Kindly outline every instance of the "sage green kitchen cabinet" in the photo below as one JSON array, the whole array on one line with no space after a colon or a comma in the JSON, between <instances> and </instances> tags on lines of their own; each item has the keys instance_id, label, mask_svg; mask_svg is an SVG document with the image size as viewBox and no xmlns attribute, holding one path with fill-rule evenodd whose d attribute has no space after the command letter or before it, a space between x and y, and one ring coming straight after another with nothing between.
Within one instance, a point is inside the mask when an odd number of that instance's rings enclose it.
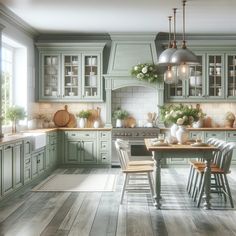
<instances>
[{"instance_id":1,"label":"sage green kitchen cabinet","mask_svg":"<svg viewBox=\"0 0 236 236\"><path fill-rule=\"evenodd\" d=\"M33 152L31 157L32 165L32 178L34 178L38 176L43 173L43 172L45 169L45 148L42 148Z\"/></svg>"},{"instance_id":2,"label":"sage green kitchen cabinet","mask_svg":"<svg viewBox=\"0 0 236 236\"><path fill-rule=\"evenodd\" d=\"M32 145L33 145L32 142L31 138L28 138L23 141L24 145L24 184L29 182L30 180L31 182L31 161Z\"/></svg>"},{"instance_id":3,"label":"sage green kitchen cabinet","mask_svg":"<svg viewBox=\"0 0 236 236\"><path fill-rule=\"evenodd\" d=\"M110 164L111 158L110 160L111 152L111 131L66 131L64 134L65 142L64 140L65 146L65 152L64 154L65 158L64 160L65 164L83 164L81 165L90 164L95 164L97 165L102 164L106 165Z\"/></svg>"},{"instance_id":4,"label":"sage green kitchen cabinet","mask_svg":"<svg viewBox=\"0 0 236 236\"><path fill-rule=\"evenodd\" d=\"M7 195L7 194L23 185L23 171L24 173L23 166L23 145L22 141L18 141L20 142L11 143L4 145L3 150L2 171L2 191L3 195Z\"/></svg>"},{"instance_id":5,"label":"sage green kitchen cabinet","mask_svg":"<svg viewBox=\"0 0 236 236\"><path fill-rule=\"evenodd\" d=\"M226 140L226 131L205 131L204 134L204 138L206 142L209 138L218 138L216 139Z\"/></svg>"},{"instance_id":6,"label":"sage green kitchen cabinet","mask_svg":"<svg viewBox=\"0 0 236 236\"><path fill-rule=\"evenodd\" d=\"M97 160L99 164L110 164L111 162L111 132L109 131L98 131L98 160Z\"/></svg>"},{"instance_id":7,"label":"sage green kitchen cabinet","mask_svg":"<svg viewBox=\"0 0 236 236\"><path fill-rule=\"evenodd\" d=\"M194 66L190 66L189 79L184 81L179 80L177 84L166 85L165 100L168 102L199 102L226 101L226 93L225 89L227 85L227 80L225 80L225 75L226 65L225 63L226 59L226 55L221 52L214 52L216 53L209 52L205 52L196 50L195 52L197 56L199 61L199 65ZM231 89L232 91L233 83L234 82L230 82ZM233 62L233 58L229 58L230 64L232 60ZM227 71L233 71L234 68L232 68ZM233 76L233 72L228 72L229 73ZM229 92L232 94L234 92Z\"/></svg>"},{"instance_id":8,"label":"sage green kitchen cabinet","mask_svg":"<svg viewBox=\"0 0 236 236\"><path fill-rule=\"evenodd\" d=\"M229 53L231 54L226 54L226 81L225 79L226 85L226 96L228 100L234 100L235 102L236 94L236 54L233 54Z\"/></svg>"},{"instance_id":9,"label":"sage green kitchen cabinet","mask_svg":"<svg viewBox=\"0 0 236 236\"><path fill-rule=\"evenodd\" d=\"M66 138L65 145L65 163L67 164L71 163L78 164L96 164L97 160L96 144L97 142L96 137L97 139L96 131L85 132L83 131L69 131L65 132L65 140Z\"/></svg>"},{"instance_id":10,"label":"sage green kitchen cabinet","mask_svg":"<svg viewBox=\"0 0 236 236\"><path fill-rule=\"evenodd\" d=\"M39 51L39 101L57 101L61 102L65 101L76 102L82 101L101 102L103 101L102 93L103 86L102 69L103 67L102 62L104 43L49 43L51 44L41 43L36 45Z\"/></svg>"},{"instance_id":11,"label":"sage green kitchen cabinet","mask_svg":"<svg viewBox=\"0 0 236 236\"><path fill-rule=\"evenodd\" d=\"M226 141L229 142L234 142L236 145L236 131L227 131L226 136ZM233 164L235 165L236 163L236 148L233 150L232 163Z\"/></svg>"},{"instance_id":12,"label":"sage green kitchen cabinet","mask_svg":"<svg viewBox=\"0 0 236 236\"><path fill-rule=\"evenodd\" d=\"M47 135L46 153L45 160L45 167L46 169L53 168L57 165L57 132L48 132Z\"/></svg>"},{"instance_id":13,"label":"sage green kitchen cabinet","mask_svg":"<svg viewBox=\"0 0 236 236\"><path fill-rule=\"evenodd\" d=\"M0 146L0 200L2 196L2 175L3 171L2 167L3 153L3 148L4 147Z\"/></svg>"}]
</instances>

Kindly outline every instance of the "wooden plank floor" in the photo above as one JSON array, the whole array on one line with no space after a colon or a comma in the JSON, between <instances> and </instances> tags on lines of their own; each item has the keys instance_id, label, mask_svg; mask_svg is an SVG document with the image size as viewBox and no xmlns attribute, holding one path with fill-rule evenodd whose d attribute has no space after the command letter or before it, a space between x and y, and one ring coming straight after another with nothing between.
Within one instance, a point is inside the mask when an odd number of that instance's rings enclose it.
<instances>
[{"instance_id":1,"label":"wooden plank floor","mask_svg":"<svg viewBox=\"0 0 236 236\"><path fill-rule=\"evenodd\" d=\"M200 235L209 236L236 235L236 209L231 208L229 202L225 203L218 195L212 195L212 199L213 209L208 211L196 208L195 204L186 192L186 182L189 168L162 169L162 201L163 205L161 210L157 210L153 207L151 197L148 192L140 193L129 193L125 195L124 204L120 205L119 203L123 178L119 168L105 169L94 169L72 168L70 169L57 169L55 173L117 173L119 176L117 186L115 192L31 192L32 186L11 198L0 202L0 235L15 236L35 236L39 235L46 236L57 236L74 235L85 236L89 235L94 236L111 236L115 235L120 236L154 236L158 235L163 236L187 236L192 235L196 236ZM229 180L235 205L236 205L236 167L229 176Z\"/></svg>"}]
</instances>

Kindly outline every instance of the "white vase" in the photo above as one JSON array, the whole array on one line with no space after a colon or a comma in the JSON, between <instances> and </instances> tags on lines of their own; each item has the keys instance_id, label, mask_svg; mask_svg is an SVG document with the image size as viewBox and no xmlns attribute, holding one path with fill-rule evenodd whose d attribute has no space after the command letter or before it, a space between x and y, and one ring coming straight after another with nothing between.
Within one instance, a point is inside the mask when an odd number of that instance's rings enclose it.
<instances>
[{"instance_id":1,"label":"white vase","mask_svg":"<svg viewBox=\"0 0 236 236\"><path fill-rule=\"evenodd\" d=\"M176 138L176 133L178 129L179 128L177 124L173 124L170 129L170 133L172 137Z\"/></svg>"},{"instance_id":2,"label":"white vase","mask_svg":"<svg viewBox=\"0 0 236 236\"><path fill-rule=\"evenodd\" d=\"M120 119L116 119L116 127L118 128L122 128L123 124L122 125L122 120Z\"/></svg>"},{"instance_id":3,"label":"white vase","mask_svg":"<svg viewBox=\"0 0 236 236\"><path fill-rule=\"evenodd\" d=\"M176 133L176 137L178 141L179 144L183 144L187 142L189 137L188 136L188 131L185 126L179 126L179 127Z\"/></svg>"},{"instance_id":4,"label":"white vase","mask_svg":"<svg viewBox=\"0 0 236 236\"><path fill-rule=\"evenodd\" d=\"M203 125L203 121L204 120L200 119L196 122L194 122L192 126L194 127L192 128L201 128Z\"/></svg>"},{"instance_id":5,"label":"white vase","mask_svg":"<svg viewBox=\"0 0 236 236\"><path fill-rule=\"evenodd\" d=\"M79 127L81 128L85 128L86 122L85 118L80 118L79 123Z\"/></svg>"},{"instance_id":6,"label":"white vase","mask_svg":"<svg viewBox=\"0 0 236 236\"><path fill-rule=\"evenodd\" d=\"M95 128L99 128L100 124L99 121L95 120L97 121L94 121L93 127Z\"/></svg>"}]
</instances>

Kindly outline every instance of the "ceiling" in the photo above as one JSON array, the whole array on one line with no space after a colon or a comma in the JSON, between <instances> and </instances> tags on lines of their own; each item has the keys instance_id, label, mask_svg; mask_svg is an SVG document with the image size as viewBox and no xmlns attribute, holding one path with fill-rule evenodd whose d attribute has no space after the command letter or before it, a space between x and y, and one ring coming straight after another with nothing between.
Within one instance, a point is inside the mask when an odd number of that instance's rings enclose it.
<instances>
[{"instance_id":1,"label":"ceiling","mask_svg":"<svg viewBox=\"0 0 236 236\"><path fill-rule=\"evenodd\" d=\"M142 32L168 32L168 16L172 14L172 8L177 6L177 33L182 31L182 0L19 0L0 0L0 2L12 11L40 33L97 33ZM236 0L188 0L186 4L186 32L192 34L236 34L236 16L235 12L236 6Z\"/></svg>"}]
</instances>

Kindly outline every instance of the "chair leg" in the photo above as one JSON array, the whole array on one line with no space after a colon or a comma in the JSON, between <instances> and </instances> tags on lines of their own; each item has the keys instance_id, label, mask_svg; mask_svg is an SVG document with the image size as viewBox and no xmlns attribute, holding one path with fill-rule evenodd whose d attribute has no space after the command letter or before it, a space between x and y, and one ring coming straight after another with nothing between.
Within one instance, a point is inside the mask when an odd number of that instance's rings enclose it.
<instances>
[{"instance_id":1,"label":"chair leg","mask_svg":"<svg viewBox=\"0 0 236 236\"><path fill-rule=\"evenodd\" d=\"M192 176L193 178L192 174L193 176L193 167L194 166L190 165L190 169L188 178L187 187L187 192L190 193L192 181Z\"/></svg>"},{"instance_id":2,"label":"chair leg","mask_svg":"<svg viewBox=\"0 0 236 236\"><path fill-rule=\"evenodd\" d=\"M148 179L151 191L152 196L153 198L154 194L153 181L151 175L153 175L149 172L146 174L148 175Z\"/></svg>"},{"instance_id":3,"label":"chair leg","mask_svg":"<svg viewBox=\"0 0 236 236\"><path fill-rule=\"evenodd\" d=\"M221 177L220 178L219 186L223 189L223 191L221 190L219 191L223 192L225 203L227 200L227 195L226 197L227 192L226 185L225 187L225 182L222 175L221 175L217 177Z\"/></svg>"},{"instance_id":4,"label":"chair leg","mask_svg":"<svg viewBox=\"0 0 236 236\"><path fill-rule=\"evenodd\" d=\"M195 193L198 179L198 172L196 170L192 170L196 173L194 173L195 179L193 180L194 182L192 190L192 194L191 192L190 195L193 199Z\"/></svg>"},{"instance_id":5,"label":"chair leg","mask_svg":"<svg viewBox=\"0 0 236 236\"><path fill-rule=\"evenodd\" d=\"M227 193L229 197L230 203L232 208L234 208L234 205L231 193L227 178L226 174L222 175L224 176L225 183L226 185Z\"/></svg>"},{"instance_id":6,"label":"chair leg","mask_svg":"<svg viewBox=\"0 0 236 236\"><path fill-rule=\"evenodd\" d=\"M201 174L199 181L198 187L195 187L195 191L193 196L194 202L196 201L197 197L197 193L200 192L201 186L202 188L203 180L202 182L203 178L203 175Z\"/></svg>"},{"instance_id":7,"label":"chair leg","mask_svg":"<svg viewBox=\"0 0 236 236\"><path fill-rule=\"evenodd\" d=\"M205 183L205 179L204 174L201 174L203 178L203 179L200 190L199 191L199 197L197 203L197 207L200 207L201 200L203 195Z\"/></svg>"},{"instance_id":8,"label":"chair leg","mask_svg":"<svg viewBox=\"0 0 236 236\"><path fill-rule=\"evenodd\" d=\"M128 174L126 172L125 177L124 184L123 185L121 197L120 204L124 203L123 202L124 193L126 188L127 183L129 178Z\"/></svg>"}]
</instances>

